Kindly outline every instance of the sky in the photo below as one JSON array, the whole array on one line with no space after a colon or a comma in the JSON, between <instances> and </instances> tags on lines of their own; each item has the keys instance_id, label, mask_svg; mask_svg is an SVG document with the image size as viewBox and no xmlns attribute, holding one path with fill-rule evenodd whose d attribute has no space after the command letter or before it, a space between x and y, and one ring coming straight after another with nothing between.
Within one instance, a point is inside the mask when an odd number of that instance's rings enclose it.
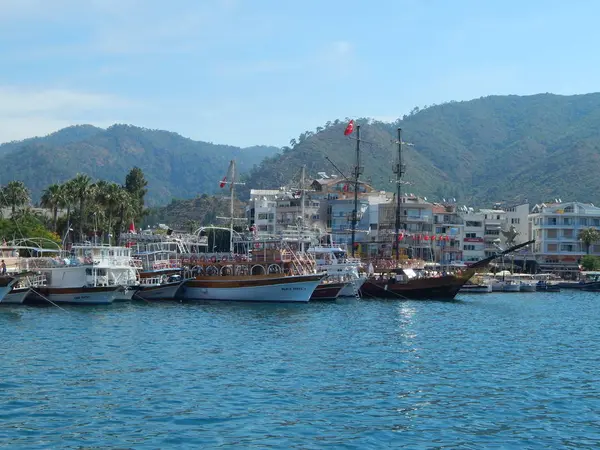
<instances>
[{"instance_id":1,"label":"sky","mask_svg":"<svg viewBox=\"0 0 600 450\"><path fill-rule=\"evenodd\" d=\"M177 132L193 139L232 145L288 145L291 138L337 118L370 117L391 122L416 107L501 94L528 95L538 93L576 94L600 91L600 59L596 56L599 37L597 19L600 15L600 1L511 0L493 1L469 0L303 0L0 0L0 142L47 134L70 125L87 123L103 127L118 123Z\"/></svg>"}]
</instances>

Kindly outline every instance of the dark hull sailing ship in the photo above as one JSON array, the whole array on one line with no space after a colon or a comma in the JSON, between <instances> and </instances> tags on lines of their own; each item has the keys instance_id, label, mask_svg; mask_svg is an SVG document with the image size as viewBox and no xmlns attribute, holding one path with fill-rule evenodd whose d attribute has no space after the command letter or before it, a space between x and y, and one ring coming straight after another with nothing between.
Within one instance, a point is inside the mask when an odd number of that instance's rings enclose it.
<instances>
[{"instance_id":1,"label":"dark hull sailing ship","mask_svg":"<svg viewBox=\"0 0 600 450\"><path fill-rule=\"evenodd\" d=\"M495 259L529 245L536 241L533 240L514 246L504 251L474 263L459 275L449 275L438 277L430 277L406 279L406 275L402 269L396 269L392 270L389 278L377 280L370 277L363 285L361 291L364 297L392 299L427 300L453 300L461 288L465 285L478 269L482 269ZM400 275L401 280L396 279L394 275Z\"/></svg>"},{"instance_id":2,"label":"dark hull sailing ship","mask_svg":"<svg viewBox=\"0 0 600 450\"><path fill-rule=\"evenodd\" d=\"M396 269L389 270L388 276L378 279L372 277L367 279L359 291L363 297L394 299L432 299L451 300L475 273L477 269L485 267L492 261L499 257L531 244L533 240L513 247L472 264L469 268L458 275L447 275L439 277L423 277L415 276L414 271L406 272L400 268L400 247L401 219L400 214L402 177L405 172L406 167L403 161L402 148L402 131L398 127L398 156L393 165L393 171L396 176L395 237L393 245L395 251ZM354 257L358 204L358 191L359 177L362 172L360 161L360 126L356 126L356 163L354 171L354 208L352 214L351 242L352 256ZM354 133L354 121L352 119L343 133L347 136Z\"/></svg>"}]
</instances>

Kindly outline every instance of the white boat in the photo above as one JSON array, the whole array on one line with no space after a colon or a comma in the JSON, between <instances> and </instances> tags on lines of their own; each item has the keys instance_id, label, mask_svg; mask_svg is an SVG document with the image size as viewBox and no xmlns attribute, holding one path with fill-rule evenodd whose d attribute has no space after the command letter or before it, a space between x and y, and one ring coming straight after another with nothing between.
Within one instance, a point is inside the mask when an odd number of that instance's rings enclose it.
<instances>
[{"instance_id":1,"label":"white boat","mask_svg":"<svg viewBox=\"0 0 600 450\"><path fill-rule=\"evenodd\" d=\"M93 260L84 260L63 252L57 244L51 241L40 239L22 239L11 242L10 246L21 254L42 255L40 256L26 257L18 256L14 258L13 266L18 273L35 273L37 278L44 281L26 284L21 287L28 287L30 292L21 300L21 295L15 295L12 301L31 301L59 303L88 304L105 304L112 303L119 295L119 291L123 291L123 286L116 284L111 284L106 269L96 267ZM55 248L44 248L44 245L53 245ZM14 294L23 294L23 291L19 290ZM51 254L55 256L45 256Z\"/></svg>"},{"instance_id":2,"label":"white boat","mask_svg":"<svg viewBox=\"0 0 600 450\"><path fill-rule=\"evenodd\" d=\"M141 267L139 274L139 279L140 283L139 288L134 297L138 299L149 300L174 300L185 280L182 276L183 270L182 261L173 242L167 241L150 241L144 240L136 241L132 240L136 244L132 247L134 259L138 262Z\"/></svg>"},{"instance_id":3,"label":"white boat","mask_svg":"<svg viewBox=\"0 0 600 450\"><path fill-rule=\"evenodd\" d=\"M359 271L362 266L360 259L348 257L347 252L342 246L334 245L320 245L308 248L307 252L314 256L317 271L327 273L327 279L342 282L350 282L340 292L339 297L354 297L356 291L360 291L360 289L367 279L366 275L361 275Z\"/></svg>"},{"instance_id":4,"label":"white boat","mask_svg":"<svg viewBox=\"0 0 600 450\"><path fill-rule=\"evenodd\" d=\"M139 290L135 293L134 298L145 300L172 300L176 298L180 292L185 280L181 275L172 275L168 277L165 275L157 277L148 277L140 278L140 285Z\"/></svg>"},{"instance_id":5,"label":"white boat","mask_svg":"<svg viewBox=\"0 0 600 450\"><path fill-rule=\"evenodd\" d=\"M72 245L70 256L81 264L90 266L87 271L90 276L94 271L97 278L97 284L108 286L119 286L115 300L120 301L124 301L131 300L133 296L138 289L140 284L137 278L137 272L141 267L137 261L132 257L132 252L130 248L119 246L101 245L89 243Z\"/></svg>"}]
</instances>

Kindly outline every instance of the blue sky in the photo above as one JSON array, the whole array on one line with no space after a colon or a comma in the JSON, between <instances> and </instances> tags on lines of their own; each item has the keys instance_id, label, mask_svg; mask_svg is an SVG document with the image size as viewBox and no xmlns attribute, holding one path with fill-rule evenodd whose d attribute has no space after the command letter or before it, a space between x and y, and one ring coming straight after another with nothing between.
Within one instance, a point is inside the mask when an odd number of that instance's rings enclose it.
<instances>
[{"instance_id":1,"label":"blue sky","mask_svg":"<svg viewBox=\"0 0 600 450\"><path fill-rule=\"evenodd\" d=\"M549 0L512 1L451 0L319 0L71 0L0 0L0 142L46 134L71 124L84 123L106 126L116 122L174 131L194 139L245 146L259 144L283 146L300 133L337 118L367 116L391 121L415 107L452 100L465 100L493 94L582 93L599 91L600 61L597 57L599 2L584 0L569 2Z\"/></svg>"}]
</instances>

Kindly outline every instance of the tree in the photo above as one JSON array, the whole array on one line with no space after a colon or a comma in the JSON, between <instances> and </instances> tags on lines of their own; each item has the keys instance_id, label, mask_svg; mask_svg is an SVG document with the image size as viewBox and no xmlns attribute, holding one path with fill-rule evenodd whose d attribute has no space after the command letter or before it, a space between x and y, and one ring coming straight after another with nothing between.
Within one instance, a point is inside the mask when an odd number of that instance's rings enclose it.
<instances>
[{"instance_id":1,"label":"tree","mask_svg":"<svg viewBox=\"0 0 600 450\"><path fill-rule=\"evenodd\" d=\"M114 229L114 235L116 242L118 242L122 231L126 223L134 219L136 214L136 201L127 190L123 188L118 191L115 201L119 215L119 219Z\"/></svg>"},{"instance_id":2,"label":"tree","mask_svg":"<svg viewBox=\"0 0 600 450\"><path fill-rule=\"evenodd\" d=\"M589 254L590 246L594 243L600 240L600 233L597 229L593 228L587 228L580 231L579 236L578 234L578 239L581 240L584 245L586 250L586 254L590 255Z\"/></svg>"},{"instance_id":3,"label":"tree","mask_svg":"<svg viewBox=\"0 0 600 450\"><path fill-rule=\"evenodd\" d=\"M72 181L72 185L74 192L76 198L79 204L79 210L78 208L79 216L79 234L81 241L85 240L84 235L85 207L87 198L91 192L91 179L88 175L82 174L77 174L75 178Z\"/></svg>"},{"instance_id":4,"label":"tree","mask_svg":"<svg viewBox=\"0 0 600 450\"><path fill-rule=\"evenodd\" d=\"M43 192L40 203L42 207L50 209L52 213L53 221L53 231L56 233L57 229L58 209L63 201L64 190L61 185L57 184L52 184Z\"/></svg>"},{"instance_id":5,"label":"tree","mask_svg":"<svg viewBox=\"0 0 600 450\"><path fill-rule=\"evenodd\" d=\"M66 182L61 185L62 195L60 206L66 208L67 212L66 217L66 227L65 232L69 231L71 224L71 215L73 206L76 201L76 194L75 187L73 179Z\"/></svg>"},{"instance_id":6,"label":"tree","mask_svg":"<svg viewBox=\"0 0 600 450\"><path fill-rule=\"evenodd\" d=\"M146 188L148 184L145 178L142 170L138 167L134 167L126 176L125 184L125 188L130 195L134 203L135 211L135 219L139 219L142 215L144 208L144 198L147 192Z\"/></svg>"},{"instance_id":7,"label":"tree","mask_svg":"<svg viewBox=\"0 0 600 450\"><path fill-rule=\"evenodd\" d=\"M2 200L6 205L11 207L11 213L14 215L17 207L25 205L29 203L30 201L29 191L23 182L19 181L10 181L2 190Z\"/></svg>"},{"instance_id":8,"label":"tree","mask_svg":"<svg viewBox=\"0 0 600 450\"><path fill-rule=\"evenodd\" d=\"M290 143L290 147L294 148L297 144L297 143L296 139L292 138L289 143Z\"/></svg>"},{"instance_id":9,"label":"tree","mask_svg":"<svg viewBox=\"0 0 600 450\"><path fill-rule=\"evenodd\" d=\"M595 271L600 269L600 259L596 256L590 255L586 255L582 258L581 262L581 266L582 266L584 270L591 271Z\"/></svg>"}]
</instances>

